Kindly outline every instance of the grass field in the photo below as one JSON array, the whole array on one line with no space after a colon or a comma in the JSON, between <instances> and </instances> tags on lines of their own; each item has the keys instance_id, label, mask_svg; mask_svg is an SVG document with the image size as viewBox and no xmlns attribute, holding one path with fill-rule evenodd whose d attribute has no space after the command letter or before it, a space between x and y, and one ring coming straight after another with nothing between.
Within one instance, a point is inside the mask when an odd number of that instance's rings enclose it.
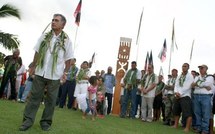
<instances>
[{"instance_id":1,"label":"grass field","mask_svg":"<svg viewBox=\"0 0 215 134\"><path fill-rule=\"evenodd\" d=\"M158 122L148 123L142 122L138 119L129 119L127 118L123 119L116 116L107 116L103 119L96 118L96 121L93 122L89 116L85 121L81 117L82 113L79 111L73 111L66 109L62 109L56 108L54 118L53 124L51 130L47 132L42 131L40 127L39 122L44 106L41 105L37 114L36 120L34 124L30 129L25 132L20 132L18 129L21 124L23 111L25 104L18 103L4 100L0 100L0 134L22 134L26 133L27 134L183 134L182 128L174 129L168 126L162 125L162 122Z\"/></svg>"}]
</instances>

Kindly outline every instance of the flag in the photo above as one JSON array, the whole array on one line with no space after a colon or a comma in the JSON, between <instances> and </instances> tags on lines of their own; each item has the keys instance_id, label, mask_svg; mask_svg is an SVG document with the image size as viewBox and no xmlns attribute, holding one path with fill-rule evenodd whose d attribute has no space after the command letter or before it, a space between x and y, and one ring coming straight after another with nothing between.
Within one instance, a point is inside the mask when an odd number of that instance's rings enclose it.
<instances>
[{"instance_id":1,"label":"flag","mask_svg":"<svg viewBox=\"0 0 215 134\"><path fill-rule=\"evenodd\" d=\"M150 52L149 63L151 65L153 65L153 58L152 51Z\"/></svg>"},{"instance_id":2,"label":"flag","mask_svg":"<svg viewBox=\"0 0 215 134\"><path fill-rule=\"evenodd\" d=\"M89 61L89 68L91 68L93 63L95 63L95 52L94 52L91 59Z\"/></svg>"},{"instance_id":3,"label":"flag","mask_svg":"<svg viewBox=\"0 0 215 134\"><path fill-rule=\"evenodd\" d=\"M77 25L78 27L80 23L81 11L82 0L80 0L79 4L78 4L74 13L75 21L75 22Z\"/></svg>"},{"instance_id":4,"label":"flag","mask_svg":"<svg viewBox=\"0 0 215 134\"><path fill-rule=\"evenodd\" d=\"M145 60L145 64L144 68L145 72L147 71L149 59L149 53L147 51L146 59Z\"/></svg>"},{"instance_id":5,"label":"flag","mask_svg":"<svg viewBox=\"0 0 215 134\"><path fill-rule=\"evenodd\" d=\"M166 44L166 40L165 38L163 45L163 46L158 56L162 63L163 61L164 63L164 61L166 58L167 47Z\"/></svg>"},{"instance_id":6,"label":"flag","mask_svg":"<svg viewBox=\"0 0 215 134\"><path fill-rule=\"evenodd\" d=\"M160 69L159 74L160 75L164 76L163 69L161 65Z\"/></svg>"},{"instance_id":7,"label":"flag","mask_svg":"<svg viewBox=\"0 0 215 134\"><path fill-rule=\"evenodd\" d=\"M190 62L191 62L193 50L194 44L194 40L193 40L191 49L190 58Z\"/></svg>"},{"instance_id":8,"label":"flag","mask_svg":"<svg viewBox=\"0 0 215 134\"><path fill-rule=\"evenodd\" d=\"M137 46L138 44L139 38L141 26L143 13L143 9L140 17L140 18L138 32L136 42Z\"/></svg>"},{"instance_id":9,"label":"flag","mask_svg":"<svg viewBox=\"0 0 215 134\"><path fill-rule=\"evenodd\" d=\"M175 32L174 23L175 19L173 19L173 26L172 31L172 35L171 39L172 39L171 49L172 53L174 50L174 48L175 46L178 51L178 45L177 47L175 36Z\"/></svg>"}]
</instances>

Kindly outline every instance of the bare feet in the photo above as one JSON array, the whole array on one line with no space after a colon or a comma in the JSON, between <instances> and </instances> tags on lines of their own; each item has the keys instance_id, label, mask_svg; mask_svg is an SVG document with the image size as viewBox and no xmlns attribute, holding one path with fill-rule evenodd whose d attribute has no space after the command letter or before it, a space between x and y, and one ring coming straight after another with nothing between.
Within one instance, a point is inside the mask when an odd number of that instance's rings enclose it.
<instances>
[{"instance_id":1,"label":"bare feet","mask_svg":"<svg viewBox=\"0 0 215 134\"><path fill-rule=\"evenodd\" d=\"M189 129L185 128L183 131L186 133L190 132L189 131Z\"/></svg>"},{"instance_id":2,"label":"bare feet","mask_svg":"<svg viewBox=\"0 0 215 134\"><path fill-rule=\"evenodd\" d=\"M95 119L96 118L92 117L92 121L95 121Z\"/></svg>"},{"instance_id":3,"label":"bare feet","mask_svg":"<svg viewBox=\"0 0 215 134\"><path fill-rule=\"evenodd\" d=\"M174 125L171 127L176 129L177 127L178 126Z\"/></svg>"},{"instance_id":4,"label":"bare feet","mask_svg":"<svg viewBox=\"0 0 215 134\"><path fill-rule=\"evenodd\" d=\"M85 120L86 118L87 117L83 115L82 118L83 119Z\"/></svg>"}]
</instances>

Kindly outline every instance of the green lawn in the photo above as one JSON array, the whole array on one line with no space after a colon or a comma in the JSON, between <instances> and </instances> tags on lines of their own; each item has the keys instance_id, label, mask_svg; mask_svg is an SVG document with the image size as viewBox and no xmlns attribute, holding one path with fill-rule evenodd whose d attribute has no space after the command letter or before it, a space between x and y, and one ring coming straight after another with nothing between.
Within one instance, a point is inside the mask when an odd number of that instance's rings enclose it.
<instances>
[{"instance_id":1,"label":"green lawn","mask_svg":"<svg viewBox=\"0 0 215 134\"><path fill-rule=\"evenodd\" d=\"M23 112L25 104L22 104L14 102L4 100L0 100L0 134L24 134L22 133L31 134L59 134L183 134L182 128L176 129L170 128L172 127L162 125L162 122L144 123L137 119L132 120L127 118L123 119L116 116L107 116L103 119L97 118L94 122L88 117L85 121L81 117L82 113L79 111L74 111L63 109L56 108L52 128L50 131L46 132L42 131L40 127L39 122L44 106L42 104L37 114L35 123L30 129L25 132L18 131L19 126L21 125L22 117Z\"/></svg>"}]
</instances>

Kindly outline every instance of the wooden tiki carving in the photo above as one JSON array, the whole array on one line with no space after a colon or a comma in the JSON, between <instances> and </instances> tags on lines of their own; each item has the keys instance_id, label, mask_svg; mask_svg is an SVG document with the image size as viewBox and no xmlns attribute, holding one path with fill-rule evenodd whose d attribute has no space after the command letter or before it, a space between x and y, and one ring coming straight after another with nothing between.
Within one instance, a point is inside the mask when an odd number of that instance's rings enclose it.
<instances>
[{"instance_id":1,"label":"wooden tiki carving","mask_svg":"<svg viewBox=\"0 0 215 134\"><path fill-rule=\"evenodd\" d=\"M127 38L121 37L120 40L120 44L119 48L117 64L116 71L116 80L117 82L115 88L113 102L113 106L112 113L115 114L119 114L120 112L120 110L121 104L119 103L121 94L121 87L120 82L128 68L128 63L130 62L128 62L130 54L131 43L132 39L131 38Z\"/></svg>"}]
</instances>

